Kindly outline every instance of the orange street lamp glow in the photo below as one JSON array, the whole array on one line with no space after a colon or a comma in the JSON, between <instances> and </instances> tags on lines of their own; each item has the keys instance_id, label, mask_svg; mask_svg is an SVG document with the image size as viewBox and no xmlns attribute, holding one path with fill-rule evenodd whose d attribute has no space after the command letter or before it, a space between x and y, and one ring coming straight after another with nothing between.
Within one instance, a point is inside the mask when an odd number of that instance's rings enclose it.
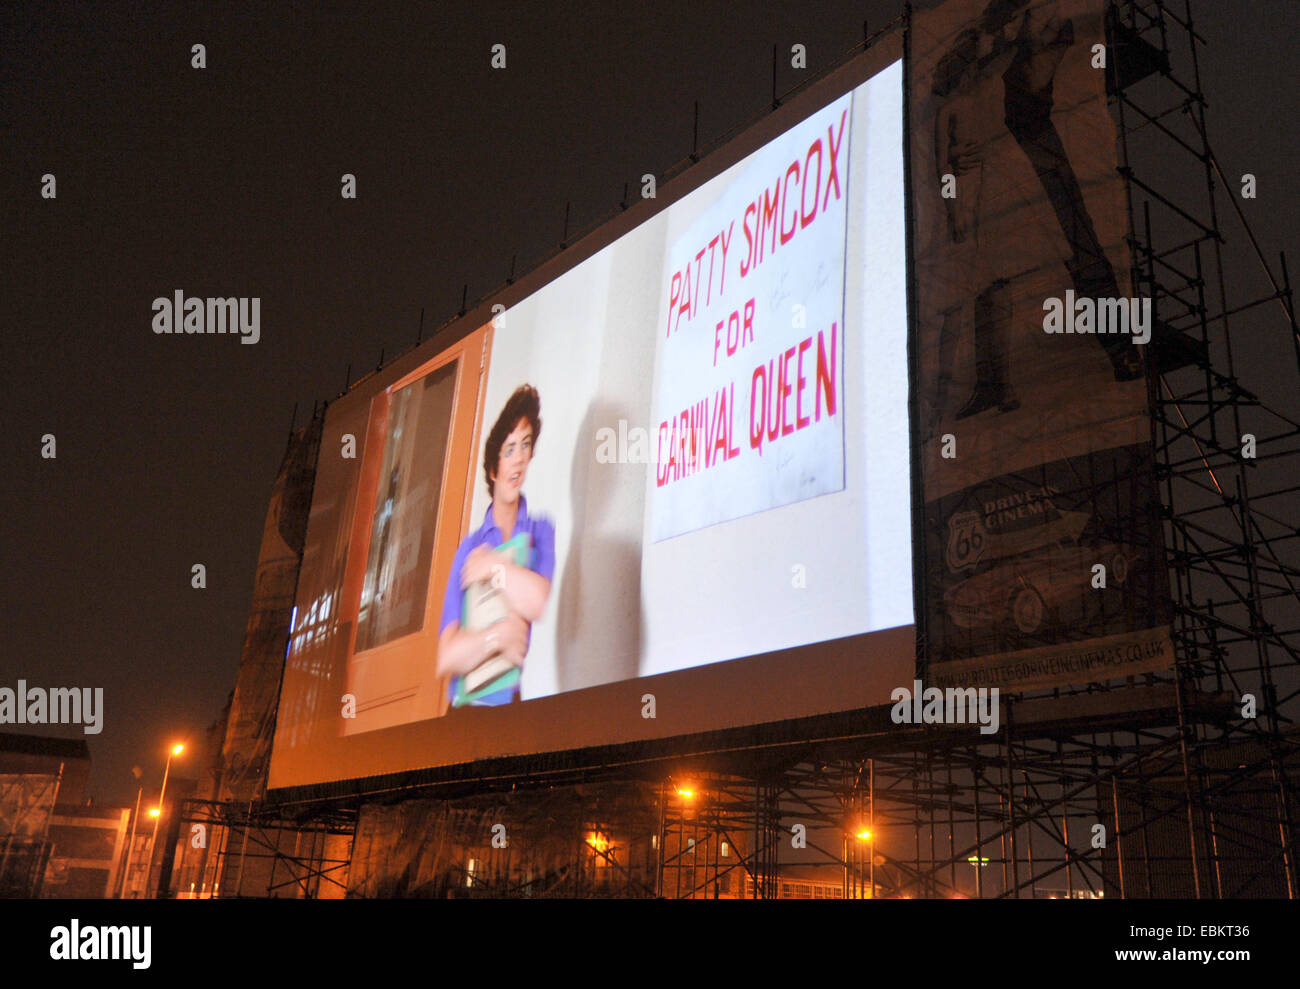
<instances>
[{"instance_id":1,"label":"orange street lamp glow","mask_svg":"<svg viewBox=\"0 0 1300 989\"><path fill-rule=\"evenodd\" d=\"M860 840L867 841L871 839L872 835L870 831L866 829L864 829L857 833L856 837Z\"/></svg>"},{"instance_id":2,"label":"orange street lamp glow","mask_svg":"<svg viewBox=\"0 0 1300 989\"><path fill-rule=\"evenodd\" d=\"M680 797L687 800L694 798L694 791L688 788L679 788L677 792Z\"/></svg>"},{"instance_id":3,"label":"orange street lamp glow","mask_svg":"<svg viewBox=\"0 0 1300 989\"><path fill-rule=\"evenodd\" d=\"M172 759L183 753L185 747L183 743L175 743L171 748L165 766L159 800L159 807L151 810L150 814L155 820L149 851L149 865L146 871L145 884L145 895L148 895L149 886L152 876L152 866L157 837L158 826L160 822L161 808L165 802L166 788Z\"/></svg>"}]
</instances>

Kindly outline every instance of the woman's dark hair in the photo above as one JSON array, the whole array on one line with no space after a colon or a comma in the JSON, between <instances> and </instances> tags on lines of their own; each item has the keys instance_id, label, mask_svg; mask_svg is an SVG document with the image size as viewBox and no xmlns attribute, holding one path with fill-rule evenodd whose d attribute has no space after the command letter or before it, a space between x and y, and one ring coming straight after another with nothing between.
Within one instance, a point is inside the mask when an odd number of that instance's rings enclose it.
<instances>
[{"instance_id":1,"label":"woman's dark hair","mask_svg":"<svg viewBox=\"0 0 1300 989\"><path fill-rule=\"evenodd\" d=\"M532 444L534 452L541 431L540 400L538 391L530 385L525 384L518 387L509 398L489 434L484 448L484 471L489 494L494 497L494 483L492 475L498 468L501 449L508 435L515 430L521 419L526 419L533 429Z\"/></svg>"}]
</instances>

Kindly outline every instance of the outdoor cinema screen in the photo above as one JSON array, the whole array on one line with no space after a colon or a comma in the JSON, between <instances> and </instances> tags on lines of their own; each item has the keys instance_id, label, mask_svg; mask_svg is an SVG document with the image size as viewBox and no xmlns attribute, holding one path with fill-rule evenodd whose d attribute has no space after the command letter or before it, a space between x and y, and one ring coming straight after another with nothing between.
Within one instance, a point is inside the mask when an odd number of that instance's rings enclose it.
<instances>
[{"instance_id":1,"label":"outdoor cinema screen","mask_svg":"<svg viewBox=\"0 0 1300 989\"><path fill-rule=\"evenodd\" d=\"M275 789L739 727L888 703L890 689L912 681L914 648L902 68L898 39L886 39L507 292L335 401L326 416L275 737L270 784Z\"/></svg>"}]
</instances>

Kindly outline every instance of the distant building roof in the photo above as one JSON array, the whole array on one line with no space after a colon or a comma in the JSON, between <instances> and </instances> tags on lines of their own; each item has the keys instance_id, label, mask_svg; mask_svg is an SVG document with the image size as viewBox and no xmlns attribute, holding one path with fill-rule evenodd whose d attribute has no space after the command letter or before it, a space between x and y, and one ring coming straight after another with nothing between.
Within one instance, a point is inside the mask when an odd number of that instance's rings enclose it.
<instances>
[{"instance_id":1,"label":"distant building roof","mask_svg":"<svg viewBox=\"0 0 1300 989\"><path fill-rule=\"evenodd\" d=\"M83 804L87 797L91 767L90 752L86 741L10 733L0 733L0 774L59 776L58 803L60 807Z\"/></svg>"},{"instance_id":2,"label":"distant building roof","mask_svg":"<svg viewBox=\"0 0 1300 989\"><path fill-rule=\"evenodd\" d=\"M84 739L74 740L35 735L29 735L0 732L0 752L47 756L63 759L76 759L90 761L90 754L88 744Z\"/></svg>"}]
</instances>

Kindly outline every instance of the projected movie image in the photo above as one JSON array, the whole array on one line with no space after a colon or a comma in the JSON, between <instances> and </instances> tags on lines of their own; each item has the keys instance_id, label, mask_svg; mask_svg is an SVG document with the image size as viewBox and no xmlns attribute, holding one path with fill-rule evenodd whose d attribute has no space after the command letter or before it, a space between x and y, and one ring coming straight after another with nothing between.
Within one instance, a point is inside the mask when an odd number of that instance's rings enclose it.
<instances>
[{"instance_id":1,"label":"projected movie image","mask_svg":"<svg viewBox=\"0 0 1300 989\"><path fill-rule=\"evenodd\" d=\"M339 399L327 414L275 744L280 764L336 740L433 720L472 736L477 712L911 625L911 540L901 63L896 63L832 101L497 315L450 352L433 353L399 379L384 377ZM348 434L360 443L352 460L332 456ZM479 751L506 742L479 739Z\"/></svg>"}]
</instances>

